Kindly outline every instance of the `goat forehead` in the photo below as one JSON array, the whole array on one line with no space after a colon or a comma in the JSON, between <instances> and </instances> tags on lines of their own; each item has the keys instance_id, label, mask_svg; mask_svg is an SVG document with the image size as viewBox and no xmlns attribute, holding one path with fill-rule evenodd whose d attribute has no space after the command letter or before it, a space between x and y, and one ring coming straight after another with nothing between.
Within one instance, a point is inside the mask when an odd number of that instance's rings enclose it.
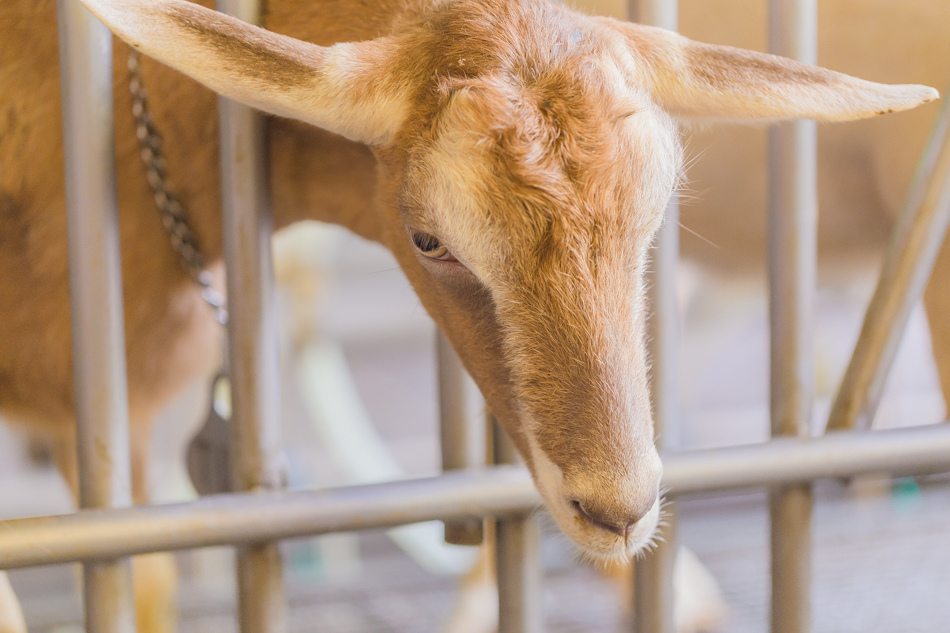
<instances>
[{"instance_id":1,"label":"goat forehead","mask_svg":"<svg viewBox=\"0 0 950 633\"><path fill-rule=\"evenodd\" d=\"M649 106L620 117L610 117L593 108L587 117L575 114L563 116L544 111L556 108L553 98L538 104L531 95L512 95L509 87L491 84L461 89L444 109L433 128L433 137L418 156L411 174L416 206L423 210L421 220L457 247L484 250L479 242L490 236L522 252L536 249L629 247L632 242L648 240L675 182L679 168L671 128L657 122Z\"/></svg>"},{"instance_id":2,"label":"goat forehead","mask_svg":"<svg viewBox=\"0 0 950 633\"><path fill-rule=\"evenodd\" d=\"M450 0L442 3L441 7L430 13L423 28L421 44L431 53L430 60L444 68L452 68L463 75L473 72L485 72L501 66L511 68L548 62L553 58L577 51L585 51L600 44L597 39L588 37L593 23L582 15L568 11L545 0Z\"/></svg>"}]
</instances>

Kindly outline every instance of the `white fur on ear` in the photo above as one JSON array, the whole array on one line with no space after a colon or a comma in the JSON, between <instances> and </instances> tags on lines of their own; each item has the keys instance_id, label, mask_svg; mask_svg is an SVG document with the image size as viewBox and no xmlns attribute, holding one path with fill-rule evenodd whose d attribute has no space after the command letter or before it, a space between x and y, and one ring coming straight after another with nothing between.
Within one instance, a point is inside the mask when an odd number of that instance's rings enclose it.
<instances>
[{"instance_id":1,"label":"white fur on ear","mask_svg":"<svg viewBox=\"0 0 950 633\"><path fill-rule=\"evenodd\" d=\"M632 70L647 87L657 102L674 115L686 118L737 120L776 120L804 118L825 121L842 121L859 119L910 109L939 98L939 93L933 88L920 85L888 85L876 83L782 57L738 48L698 43L668 30L611 20L603 20L625 36L633 57Z\"/></svg>"},{"instance_id":2,"label":"white fur on ear","mask_svg":"<svg viewBox=\"0 0 950 633\"><path fill-rule=\"evenodd\" d=\"M396 81L392 70L400 48L398 39L386 38L322 47L271 32L184 0L82 0L86 6L123 40L148 55L190 76L218 93L270 113L300 120L359 141L372 144L383 142L398 130L408 111L405 82Z\"/></svg>"}]
</instances>

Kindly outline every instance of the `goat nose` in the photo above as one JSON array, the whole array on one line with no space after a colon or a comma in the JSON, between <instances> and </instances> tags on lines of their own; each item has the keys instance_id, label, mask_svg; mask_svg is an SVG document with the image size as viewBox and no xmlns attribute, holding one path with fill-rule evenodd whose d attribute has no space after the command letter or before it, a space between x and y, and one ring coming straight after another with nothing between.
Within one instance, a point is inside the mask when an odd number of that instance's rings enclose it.
<instances>
[{"instance_id":1,"label":"goat nose","mask_svg":"<svg viewBox=\"0 0 950 633\"><path fill-rule=\"evenodd\" d=\"M578 516L591 525L618 535L625 537L635 525L649 513L656 501L659 492L655 493L632 511L620 512L611 512L598 509L594 504L587 504L578 500L572 500L571 505Z\"/></svg>"}]
</instances>

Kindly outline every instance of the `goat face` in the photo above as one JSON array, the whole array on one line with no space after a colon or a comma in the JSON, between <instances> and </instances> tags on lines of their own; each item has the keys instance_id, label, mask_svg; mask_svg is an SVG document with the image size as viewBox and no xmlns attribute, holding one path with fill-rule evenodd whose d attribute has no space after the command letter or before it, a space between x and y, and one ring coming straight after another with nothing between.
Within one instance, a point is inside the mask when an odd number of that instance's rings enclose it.
<instances>
[{"instance_id":1,"label":"goat face","mask_svg":"<svg viewBox=\"0 0 950 633\"><path fill-rule=\"evenodd\" d=\"M426 306L450 338L486 396L490 407L517 444L546 502L562 529L588 552L599 557L626 556L640 548L652 534L658 518L660 462L654 447L643 338L643 279L649 246L679 174L679 149L671 119L644 96L613 80L610 66L574 61L543 70L535 84L506 73L443 82L434 115L413 133L405 159L392 165L399 175L389 242Z\"/></svg>"},{"instance_id":2,"label":"goat face","mask_svg":"<svg viewBox=\"0 0 950 633\"><path fill-rule=\"evenodd\" d=\"M430 313L446 333L519 450L560 527L590 555L600 558L627 557L648 541L657 523L660 461L654 448L643 337L643 279L649 246L679 176L680 152L670 113L684 117L775 119L802 117L841 120L908 108L936 97L934 90L918 86L882 86L776 57L691 42L669 32L583 16L538 0L434 2L405 17L393 36L324 48L269 33L180 0L83 0L123 39L218 91L272 113L294 117L374 146L380 166L379 236L396 255Z\"/></svg>"}]
</instances>

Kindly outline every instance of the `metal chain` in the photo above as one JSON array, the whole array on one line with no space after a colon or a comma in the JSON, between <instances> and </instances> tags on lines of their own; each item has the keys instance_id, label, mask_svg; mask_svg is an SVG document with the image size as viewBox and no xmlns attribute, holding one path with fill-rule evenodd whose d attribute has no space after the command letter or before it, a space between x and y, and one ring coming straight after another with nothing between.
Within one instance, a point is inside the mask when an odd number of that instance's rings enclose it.
<instances>
[{"instance_id":1,"label":"metal chain","mask_svg":"<svg viewBox=\"0 0 950 633\"><path fill-rule=\"evenodd\" d=\"M147 180L152 192L155 203L161 215L162 224L170 239L171 246L188 275L201 287L201 296L212 308L219 323L226 325L228 318L224 295L211 287L212 275L206 267L194 233L187 221L187 213L183 205L167 188L167 164L162 152L162 137L156 129L148 108L147 93L144 87L139 52L134 50L129 54L128 67L130 71L129 88L133 98L132 111L136 126L136 133L141 157L146 169Z\"/></svg>"}]
</instances>

